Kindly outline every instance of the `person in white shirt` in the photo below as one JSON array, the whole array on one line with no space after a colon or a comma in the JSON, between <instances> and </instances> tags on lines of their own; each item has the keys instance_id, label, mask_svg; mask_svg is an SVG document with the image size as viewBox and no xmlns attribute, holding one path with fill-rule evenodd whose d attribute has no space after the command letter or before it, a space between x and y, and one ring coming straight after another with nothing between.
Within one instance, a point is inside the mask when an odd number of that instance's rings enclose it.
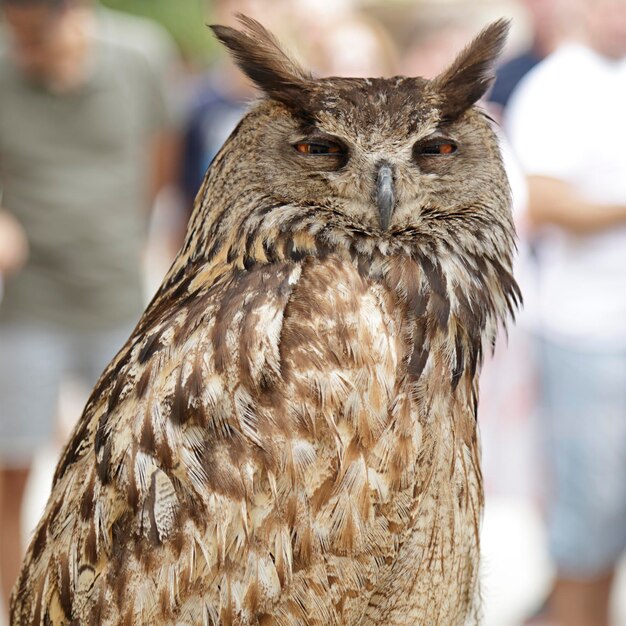
<instances>
[{"instance_id":1,"label":"person in white shirt","mask_svg":"<svg viewBox=\"0 0 626 626\"><path fill-rule=\"evenodd\" d=\"M513 96L505 123L513 147L528 176L529 194L528 218L534 228L537 241L539 288L538 309L538 357L543 390L541 428L545 436L546 468L550 473L550 497L547 503L549 548L557 574L543 623L561 626L609 626L609 598L616 564L626 549L626 0L584 0L580 6L585 38L562 45L523 80Z\"/></svg>"}]
</instances>

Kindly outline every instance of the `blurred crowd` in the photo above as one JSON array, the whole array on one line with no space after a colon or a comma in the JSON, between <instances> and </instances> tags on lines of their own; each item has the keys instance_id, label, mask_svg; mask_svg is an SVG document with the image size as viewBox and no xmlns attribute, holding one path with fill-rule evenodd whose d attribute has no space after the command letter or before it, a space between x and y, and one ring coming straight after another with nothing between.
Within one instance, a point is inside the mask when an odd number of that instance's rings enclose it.
<instances>
[{"instance_id":1,"label":"blurred crowd","mask_svg":"<svg viewBox=\"0 0 626 626\"><path fill-rule=\"evenodd\" d=\"M537 626L607 626L616 566L626 548L626 149L626 0L518 0L482 2L315 0L207 0L206 21L234 25L237 11L260 19L318 75L377 76L400 74L436 77L487 21L505 14L513 16L513 34L486 106L496 123L510 176L519 241L518 276L527 302L516 326L486 364L482 384L481 418L487 492L514 492L534 500L543 511L555 577L544 603L526 621ZM41 447L55 440L60 446L72 427L59 420L59 393L70 380L84 396L125 340L181 242L208 165L256 95L250 84L224 55L202 71L181 56L165 30L152 21L103 8L90 0L0 0L0 519L0 577L5 606L20 563L25 538L20 535L21 508L33 461Z\"/></svg>"}]
</instances>

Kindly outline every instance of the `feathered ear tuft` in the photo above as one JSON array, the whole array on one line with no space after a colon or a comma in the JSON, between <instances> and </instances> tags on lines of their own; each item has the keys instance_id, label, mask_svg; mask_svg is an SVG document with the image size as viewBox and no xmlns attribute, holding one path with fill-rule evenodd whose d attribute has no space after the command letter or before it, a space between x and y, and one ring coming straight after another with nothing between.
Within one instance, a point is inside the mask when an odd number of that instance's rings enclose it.
<instances>
[{"instance_id":1,"label":"feathered ear tuft","mask_svg":"<svg viewBox=\"0 0 626 626\"><path fill-rule=\"evenodd\" d=\"M210 26L216 36L230 51L238 65L253 82L270 97L290 106L301 107L306 99L306 91L312 77L308 74L282 50L276 38L257 21L239 13L236 17L243 27L241 31L227 26L217 25Z\"/></svg>"},{"instance_id":2,"label":"feathered ear tuft","mask_svg":"<svg viewBox=\"0 0 626 626\"><path fill-rule=\"evenodd\" d=\"M480 99L485 94L495 78L494 66L504 47L510 26L509 20L500 19L487 27L463 50L450 67L434 80L434 85L441 95L441 107L442 117L449 120L455 119Z\"/></svg>"}]
</instances>

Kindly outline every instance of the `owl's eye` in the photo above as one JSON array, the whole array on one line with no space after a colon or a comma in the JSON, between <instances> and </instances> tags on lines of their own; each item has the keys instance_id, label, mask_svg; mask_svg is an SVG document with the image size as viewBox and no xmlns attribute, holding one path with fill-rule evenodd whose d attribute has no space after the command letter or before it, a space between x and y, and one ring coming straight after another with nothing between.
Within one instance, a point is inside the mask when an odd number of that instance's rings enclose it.
<instances>
[{"instance_id":1,"label":"owl's eye","mask_svg":"<svg viewBox=\"0 0 626 626\"><path fill-rule=\"evenodd\" d=\"M415 144L414 152L415 156L446 156L454 154L458 149L457 144L450 140L442 138L441 139L431 140L427 142Z\"/></svg>"},{"instance_id":2,"label":"owl's eye","mask_svg":"<svg viewBox=\"0 0 626 626\"><path fill-rule=\"evenodd\" d=\"M332 142L316 143L318 142L299 142L294 145L294 149L301 154L308 155L338 155L343 154L344 151L340 145Z\"/></svg>"}]
</instances>

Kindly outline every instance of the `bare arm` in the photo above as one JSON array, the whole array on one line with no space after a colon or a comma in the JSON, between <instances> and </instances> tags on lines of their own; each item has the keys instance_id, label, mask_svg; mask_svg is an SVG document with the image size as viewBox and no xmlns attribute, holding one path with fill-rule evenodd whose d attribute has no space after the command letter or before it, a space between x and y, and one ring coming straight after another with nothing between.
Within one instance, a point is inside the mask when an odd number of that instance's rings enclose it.
<instances>
[{"instance_id":1,"label":"bare arm","mask_svg":"<svg viewBox=\"0 0 626 626\"><path fill-rule=\"evenodd\" d=\"M28 256L28 242L24 230L19 222L7 211L0 207L0 275L13 273L20 269L24 264Z\"/></svg>"},{"instance_id":2,"label":"bare arm","mask_svg":"<svg viewBox=\"0 0 626 626\"><path fill-rule=\"evenodd\" d=\"M529 190L529 215L531 224L537 227L550 224L559 226L574 233L583 234L603 230L626 222L626 204L600 204L588 201L582 198L570 184L553 178L538 176L530 176L528 180Z\"/></svg>"},{"instance_id":3,"label":"bare arm","mask_svg":"<svg viewBox=\"0 0 626 626\"><path fill-rule=\"evenodd\" d=\"M180 137L173 131L167 129L156 134L152 139L149 146L151 153L151 162L149 198L152 204L161 190L176 182L176 169L180 154Z\"/></svg>"},{"instance_id":4,"label":"bare arm","mask_svg":"<svg viewBox=\"0 0 626 626\"><path fill-rule=\"evenodd\" d=\"M188 216L187 211L178 187L178 169L180 161L181 143L179 135L172 131L164 131L154 136L152 142L150 192L150 207L156 207L155 202L159 197L158 207L154 216L158 225L159 236L163 238L163 251L173 259L184 240ZM166 192L163 196L159 198L161 192Z\"/></svg>"}]
</instances>

